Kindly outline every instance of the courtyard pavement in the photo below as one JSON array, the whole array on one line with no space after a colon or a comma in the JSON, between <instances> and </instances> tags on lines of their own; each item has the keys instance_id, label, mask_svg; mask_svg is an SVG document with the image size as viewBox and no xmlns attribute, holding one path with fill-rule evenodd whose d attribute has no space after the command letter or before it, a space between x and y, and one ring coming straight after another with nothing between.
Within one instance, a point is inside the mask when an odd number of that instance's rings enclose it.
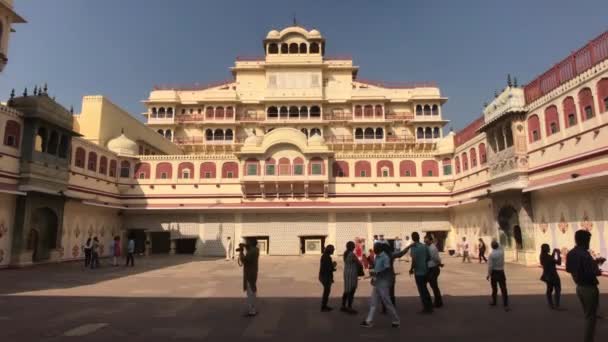
<instances>
[{"instance_id":1,"label":"courtyard pavement","mask_svg":"<svg viewBox=\"0 0 608 342\"><path fill-rule=\"evenodd\" d=\"M430 315L416 314L421 308L413 279L406 274L410 263L396 262L398 276L396 292L398 309L403 323L399 329L391 329L389 316L378 314L373 328L365 329L358 326L367 311L370 289L369 280L360 280L355 305L360 314L351 317L336 310L330 313L319 313L321 288L317 280L319 257L262 257L260 261L259 296L259 315L254 318L243 317L244 297L240 270L236 262L190 256L154 256L137 258L135 268L105 266L96 270L84 269L80 263L42 265L29 268L0 270L0 342L27 341L227 341L250 340L277 341L375 340L476 341L581 341L583 322L581 308L574 294L574 287L569 275L562 273L564 312L549 311L545 302L544 284L539 281L540 269L508 264L506 269L512 312L504 312L501 307L489 307L489 284L485 279L486 265L463 264L457 259L444 256L445 267L440 275L440 284L444 294L445 307ZM338 267L330 305L337 309L342 291L341 266ZM600 310L608 314L608 278L602 278ZM597 341L608 341L608 319L598 320Z\"/></svg>"}]
</instances>

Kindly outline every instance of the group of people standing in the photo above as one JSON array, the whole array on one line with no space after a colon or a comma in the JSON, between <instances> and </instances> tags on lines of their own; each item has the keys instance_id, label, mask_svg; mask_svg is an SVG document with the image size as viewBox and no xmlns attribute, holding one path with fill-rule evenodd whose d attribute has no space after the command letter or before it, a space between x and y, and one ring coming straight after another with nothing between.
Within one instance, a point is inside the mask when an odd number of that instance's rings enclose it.
<instances>
[{"instance_id":1,"label":"group of people standing","mask_svg":"<svg viewBox=\"0 0 608 342\"><path fill-rule=\"evenodd\" d=\"M101 252L101 245L97 236L87 238L83 248L85 256L84 262L84 266L93 269L100 267L99 257ZM110 247L110 254L112 257L112 266L118 266L118 260L121 256L121 241L119 236L115 236ZM131 236L128 241L127 246L126 262L125 266L134 266L135 241L133 236Z\"/></svg>"}]
</instances>

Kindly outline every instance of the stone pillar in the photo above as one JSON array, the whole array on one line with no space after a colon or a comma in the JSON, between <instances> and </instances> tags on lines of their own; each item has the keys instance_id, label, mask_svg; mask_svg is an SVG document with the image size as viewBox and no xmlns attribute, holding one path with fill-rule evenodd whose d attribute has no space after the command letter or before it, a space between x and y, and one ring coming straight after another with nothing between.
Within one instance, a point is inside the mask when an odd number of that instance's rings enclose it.
<instances>
[{"instance_id":1,"label":"stone pillar","mask_svg":"<svg viewBox=\"0 0 608 342\"><path fill-rule=\"evenodd\" d=\"M170 250L169 254L171 255L175 255L176 253L176 241L175 239L171 239L170 242Z\"/></svg>"},{"instance_id":2,"label":"stone pillar","mask_svg":"<svg viewBox=\"0 0 608 342\"><path fill-rule=\"evenodd\" d=\"M196 255L200 256L204 255L204 247L203 249L204 243L204 233L205 229L204 216L203 214L199 214L198 234L198 238L196 244L195 256Z\"/></svg>"}]
</instances>

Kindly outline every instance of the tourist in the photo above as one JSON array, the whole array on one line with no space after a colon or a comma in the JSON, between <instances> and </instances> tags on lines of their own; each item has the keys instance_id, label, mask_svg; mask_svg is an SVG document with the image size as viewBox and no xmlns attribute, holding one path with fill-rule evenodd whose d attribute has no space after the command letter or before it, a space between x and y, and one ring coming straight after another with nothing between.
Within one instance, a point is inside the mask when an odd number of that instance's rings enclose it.
<instances>
[{"instance_id":1,"label":"tourist","mask_svg":"<svg viewBox=\"0 0 608 342\"><path fill-rule=\"evenodd\" d=\"M133 268L134 264L135 242L134 237L132 234L129 238L127 245L127 250L126 265L124 266L129 266L129 263Z\"/></svg>"},{"instance_id":2,"label":"tourist","mask_svg":"<svg viewBox=\"0 0 608 342\"><path fill-rule=\"evenodd\" d=\"M248 310L246 315L252 317L257 315L256 303L258 270L259 258L259 251L257 247L257 239L253 238L249 238L246 244L240 244L237 250L239 253L239 265L243 267L243 289L247 295L247 302Z\"/></svg>"},{"instance_id":3,"label":"tourist","mask_svg":"<svg viewBox=\"0 0 608 342\"><path fill-rule=\"evenodd\" d=\"M344 290L342 298L342 302L341 311L351 314L356 314L357 312L352 307L353 302L358 283L358 277L364 272L361 264L354 252L355 246L355 242L349 241L346 245L346 250L343 255L344 265Z\"/></svg>"},{"instance_id":4,"label":"tourist","mask_svg":"<svg viewBox=\"0 0 608 342\"><path fill-rule=\"evenodd\" d=\"M488 265L488 273L486 279L491 282L492 294L492 300L490 304L492 306L496 306L497 302L497 283L500 288L505 311L509 311L508 296L506 282L506 276L504 270L504 251L500 247L497 241L492 241L491 245L492 251L489 256Z\"/></svg>"},{"instance_id":5,"label":"tourist","mask_svg":"<svg viewBox=\"0 0 608 342\"><path fill-rule=\"evenodd\" d=\"M471 261L469 253L469 243L466 238L467 237L463 237L462 240L462 260L463 264L466 260L469 263L471 263Z\"/></svg>"},{"instance_id":6,"label":"tourist","mask_svg":"<svg viewBox=\"0 0 608 342\"><path fill-rule=\"evenodd\" d=\"M541 280L546 283L547 290L546 291L546 296L550 309L560 309L561 281L556 269L556 265L561 265L561 253L559 249L554 249L552 255L550 252L550 246L547 244L542 244L541 247L540 260L543 270Z\"/></svg>"},{"instance_id":7,"label":"tourist","mask_svg":"<svg viewBox=\"0 0 608 342\"><path fill-rule=\"evenodd\" d=\"M394 241L394 253L398 253L401 252L402 248L402 243L401 239L397 236ZM401 258L399 258L399 263L401 260Z\"/></svg>"},{"instance_id":8,"label":"tourist","mask_svg":"<svg viewBox=\"0 0 608 342\"><path fill-rule=\"evenodd\" d=\"M406 234L404 243L401 245L406 247L411 245L412 243L408 234L407 236ZM406 253L403 258L405 261L406 262L410 262L410 255Z\"/></svg>"},{"instance_id":9,"label":"tourist","mask_svg":"<svg viewBox=\"0 0 608 342\"><path fill-rule=\"evenodd\" d=\"M226 253L225 258L226 256L226 261L231 261L229 260L234 259L234 250L233 243L230 236L228 236L226 245L227 245L226 249Z\"/></svg>"},{"instance_id":10,"label":"tourist","mask_svg":"<svg viewBox=\"0 0 608 342\"><path fill-rule=\"evenodd\" d=\"M389 289L391 283L390 266L390 258L386 251L386 244L379 243L374 245L374 250L376 257L374 268L370 273L372 277L372 284L373 288L370 300L370 308L367 318L360 325L367 328L372 327L375 313L377 307L380 301L386 307L393 317L392 324L393 327L399 327L400 323L400 320L395 308L390 300Z\"/></svg>"},{"instance_id":11,"label":"tourist","mask_svg":"<svg viewBox=\"0 0 608 342\"><path fill-rule=\"evenodd\" d=\"M482 261L488 262L487 258L485 256L486 251L486 247L485 243L482 238L479 238L479 244L478 248L479 252L479 263L482 263Z\"/></svg>"},{"instance_id":12,"label":"tourist","mask_svg":"<svg viewBox=\"0 0 608 342\"><path fill-rule=\"evenodd\" d=\"M362 243L360 238L355 238L355 246L354 253L359 260L361 262L362 262L363 252L364 251Z\"/></svg>"},{"instance_id":13,"label":"tourist","mask_svg":"<svg viewBox=\"0 0 608 342\"><path fill-rule=\"evenodd\" d=\"M431 288L433 292L434 300L434 308L441 308L443 305L441 292L438 285L438 278L440 274L440 269L443 265L439 253L439 251L434 242L433 237L429 234L427 234L424 239L424 241L428 248L430 257L428 261L428 281Z\"/></svg>"},{"instance_id":14,"label":"tourist","mask_svg":"<svg viewBox=\"0 0 608 342\"><path fill-rule=\"evenodd\" d=\"M85 263L85 267L89 267L90 266L92 253L91 251L92 245L92 239L90 236L86 241L84 247L84 251L85 257L84 261Z\"/></svg>"},{"instance_id":15,"label":"tourist","mask_svg":"<svg viewBox=\"0 0 608 342\"><path fill-rule=\"evenodd\" d=\"M118 266L118 259L121 255L120 237L119 236L115 236L113 241L112 244L112 250L113 262L113 266Z\"/></svg>"},{"instance_id":16,"label":"tourist","mask_svg":"<svg viewBox=\"0 0 608 342\"><path fill-rule=\"evenodd\" d=\"M379 240L378 235L373 235L373 243L374 245L379 242Z\"/></svg>"},{"instance_id":17,"label":"tourist","mask_svg":"<svg viewBox=\"0 0 608 342\"><path fill-rule=\"evenodd\" d=\"M334 310L327 305L333 281L333 273L336 269L336 263L332 260L331 256L334 252L334 246L330 244L331 245L326 246L321 257L320 261L319 280L323 287L322 301L321 306L321 312L328 312Z\"/></svg>"},{"instance_id":18,"label":"tourist","mask_svg":"<svg viewBox=\"0 0 608 342\"><path fill-rule=\"evenodd\" d=\"M584 332L584 341L589 342L594 340L596 322L599 303L599 293L597 276L601 275L601 271L599 267L607 260L601 257L595 260L589 252L591 233L585 230L578 230L575 234L575 241L576 245L566 256L566 271L571 274L573 279L576 284L576 293L582 305L586 322Z\"/></svg>"},{"instance_id":19,"label":"tourist","mask_svg":"<svg viewBox=\"0 0 608 342\"><path fill-rule=\"evenodd\" d=\"M373 269L374 267L375 258L375 254L373 249L370 249L366 258L367 260L367 268L369 269Z\"/></svg>"},{"instance_id":20,"label":"tourist","mask_svg":"<svg viewBox=\"0 0 608 342\"><path fill-rule=\"evenodd\" d=\"M433 312L432 303L428 289L426 285L428 278L428 262L430 258L430 255L428 247L420 242L420 235L415 231L412 235L413 244L410 251L412 260L411 268L409 273L414 275L417 288L423 305L423 310L419 313L427 314Z\"/></svg>"},{"instance_id":21,"label":"tourist","mask_svg":"<svg viewBox=\"0 0 608 342\"><path fill-rule=\"evenodd\" d=\"M99 241L97 237L94 237L93 240L91 250L91 269L93 269L99 267L99 245L100 247Z\"/></svg>"},{"instance_id":22,"label":"tourist","mask_svg":"<svg viewBox=\"0 0 608 342\"><path fill-rule=\"evenodd\" d=\"M379 240L377 240L381 243L388 244L390 243L385 239L384 235L379 235Z\"/></svg>"}]
</instances>

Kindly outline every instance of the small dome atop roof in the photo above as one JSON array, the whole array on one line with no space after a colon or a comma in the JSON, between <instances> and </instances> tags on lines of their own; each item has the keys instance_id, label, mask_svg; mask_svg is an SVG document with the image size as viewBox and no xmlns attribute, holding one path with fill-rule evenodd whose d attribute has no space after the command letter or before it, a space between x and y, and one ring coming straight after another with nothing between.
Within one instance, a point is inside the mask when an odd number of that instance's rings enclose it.
<instances>
[{"instance_id":1,"label":"small dome atop roof","mask_svg":"<svg viewBox=\"0 0 608 342\"><path fill-rule=\"evenodd\" d=\"M311 146L320 146L325 144L325 140L321 135L315 134L308 138L308 145Z\"/></svg>"},{"instance_id":2,"label":"small dome atop roof","mask_svg":"<svg viewBox=\"0 0 608 342\"><path fill-rule=\"evenodd\" d=\"M321 35L319 31L315 29L311 29L313 30L309 31L309 37L312 38L317 38L321 37Z\"/></svg>"},{"instance_id":3,"label":"small dome atop roof","mask_svg":"<svg viewBox=\"0 0 608 342\"><path fill-rule=\"evenodd\" d=\"M272 29L274 30L269 31L266 38L269 39L273 39L281 37L279 31Z\"/></svg>"},{"instance_id":4,"label":"small dome atop roof","mask_svg":"<svg viewBox=\"0 0 608 342\"><path fill-rule=\"evenodd\" d=\"M139 148L136 142L133 141L126 136L123 133L118 137L110 140L107 144L107 148L113 152L118 154L122 156L135 156L139 154Z\"/></svg>"}]
</instances>

